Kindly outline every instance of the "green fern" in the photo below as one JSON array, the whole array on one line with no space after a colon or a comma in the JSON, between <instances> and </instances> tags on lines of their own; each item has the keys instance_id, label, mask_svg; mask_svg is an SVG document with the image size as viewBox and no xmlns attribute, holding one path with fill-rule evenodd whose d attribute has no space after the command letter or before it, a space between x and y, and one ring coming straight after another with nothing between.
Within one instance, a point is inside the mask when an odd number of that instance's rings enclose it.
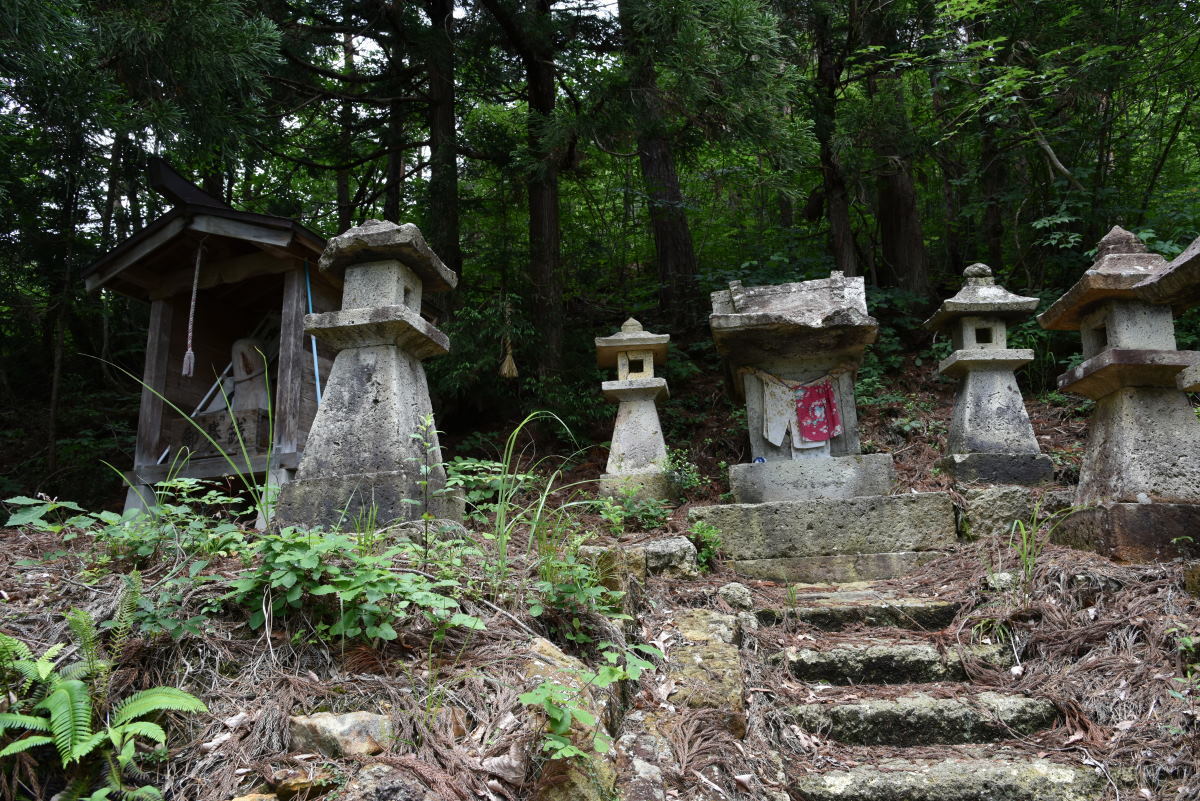
<instances>
[{"instance_id":1,"label":"green fern","mask_svg":"<svg viewBox=\"0 0 1200 801\"><path fill-rule=\"evenodd\" d=\"M52 744L54 742L52 737L41 735L35 735L19 739L11 743L0 751L0 759L21 753L35 747Z\"/></svg>"},{"instance_id":2,"label":"green fern","mask_svg":"<svg viewBox=\"0 0 1200 801\"><path fill-rule=\"evenodd\" d=\"M163 711L204 712L208 709L198 698L184 691L169 687L157 687L138 692L126 699L116 708L112 719L115 726L135 720L153 712Z\"/></svg>"},{"instance_id":3,"label":"green fern","mask_svg":"<svg viewBox=\"0 0 1200 801\"><path fill-rule=\"evenodd\" d=\"M55 744L64 767L79 760L86 752L78 753L79 746L92 738L92 709L89 688L80 680L71 679L59 681L54 688L34 709L45 709L49 714L49 721Z\"/></svg>"},{"instance_id":4,"label":"green fern","mask_svg":"<svg viewBox=\"0 0 1200 801\"><path fill-rule=\"evenodd\" d=\"M98 678L102 676L102 655L99 634L92 616L83 610L72 608L65 617L69 628L74 636L74 640L80 650L87 674Z\"/></svg>"}]
</instances>

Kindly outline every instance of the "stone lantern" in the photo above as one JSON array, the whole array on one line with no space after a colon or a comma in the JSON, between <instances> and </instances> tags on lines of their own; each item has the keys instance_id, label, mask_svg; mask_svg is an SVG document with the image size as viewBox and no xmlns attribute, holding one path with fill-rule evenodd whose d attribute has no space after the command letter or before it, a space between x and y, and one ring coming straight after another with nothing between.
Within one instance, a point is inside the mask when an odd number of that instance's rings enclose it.
<instances>
[{"instance_id":1,"label":"stone lantern","mask_svg":"<svg viewBox=\"0 0 1200 801\"><path fill-rule=\"evenodd\" d=\"M906 493L891 495L895 472L890 454L861 454L855 405L855 371L866 347L876 339L878 324L867 312L864 279L835 272L828 278L779 285L747 288L736 282L713 295L710 324L716 346L732 373L734 393L745 402L751 462L730 467L729 480L735 503L691 508L688 520L707 523L719 529L734 571L757 578L814 583L863 581L898 577L952 548L956 540L954 505L947 493Z\"/></svg>"},{"instance_id":2,"label":"stone lantern","mask_svg":"<svg viewBox=\"0 0 1200 801\"><path fill-rule=\"evenodd\" d=\"M351 526L358 520L372 520L377 525L416 518L427 510L439 517L453 516L453 503L442 494L445 478L422 360L448 352L450 342L444 334L421 316L423 293L450 290L458 280L427 245L416 226L371 220L330 240L318 264L321 272L344 281L342 310L306 316L305 330L338 351L295 481L281 491L276 517L280 524Z\"/></svg>"},{"instance_id":3,"label":"stone lantern","mask_svg":"<svg viewBox=\"0 0 1200 801\"><path fill-rule=\"evenodd\" d=\"M654 375L655 360L666 361L670 335L647 333L636 319L629 318L615 335L595 338L598 367L617 369L617 380L602 382L603 395L610 401L619 403L606 470L600 481L600 494L615 495L629 487L635 487L642 496L667 499L672 495L666 473L667 455L656 405L658 399L668 395L667 381Z\"/></svg>"},{"instance_id":4,"label":"stone lantern","mask_svg":"<svg viewBox=\"0 0 1200 801\"><path fill-rule=\"evenodd\" d=\"M1007 321L1023 317L1036 308L1039 299L1015 295L995 283L990 267L976 263L964 270L965 284L955 296L946 300L925 324L926 329L949 332L955 352L939 364L939 373L960 380L948 438L948 454L938 464L958 480L998 483L1036 484L1053 478L1053 463L1041 453L1013 371L1034 359L1033 350L1007 348Z\"/></svg>"},{"instance_id":5,"label":"stone lantern","mask_svg":"<svg viewBox=\"0 0 1200 801\"><path fill-rule=\"evenodd\" d=\"M833 272L829 278L771 286L746 288L735 280L726 291L713 292L710 322L716 347L733 373L734 392L745 404L752 462L730 467L730 486L738 503L888 494L895 479L892 458L886 454L861 455L855 403L854 376L866 346L876 340L878 323L867 314L864 279ZM805 385L828 385L831 411L836 411L837 423L822 436L805 438L796 422L795 393Z\"/></svg>"},{"instance_id":6,"label":"stone lantern","mask_svg":"<svg viewBox=\"0 0 1200 801\"><path fill-rule=\"evenodd\" d=\"M1038 318L1044 329L1081 331L1084 362L1058 378L1059 389L1092 398L1096 403L1089 425L1088 445L1080 472L1075 504L1088 507L1060 526L1061 536L1069 544L1089 547L1121 559L1136 561L1176 554L1171 541L1182 536L1194 537L1200 529L1200 423L1178 382L1181 375L1200 363L1200 352L1177 351L1171 307L1148 302L1149 290L1135 288L1167 270L1165 259L1149 252L1136 236L1116 226L1100 241L1095 263L1071 289Z\"/></svg>"}]
</instances>

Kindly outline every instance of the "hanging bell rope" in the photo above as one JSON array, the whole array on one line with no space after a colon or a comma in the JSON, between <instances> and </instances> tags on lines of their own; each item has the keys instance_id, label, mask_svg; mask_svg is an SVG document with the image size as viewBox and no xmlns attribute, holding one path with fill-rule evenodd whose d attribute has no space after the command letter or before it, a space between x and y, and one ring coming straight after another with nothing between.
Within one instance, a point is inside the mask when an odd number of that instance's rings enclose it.
<instances>
[{"instance_id":1,"label":"hanging bell rope","mask_svg":"<svg viewBox=\"0 0 1200 801\"><path fill-rule=\"evenodd\" d=\"M204 247L205 236L199 243L196 250L194 273L188 320L187 337L187 349L183 358L182 371L183 377L190 377L194 374L195 356L193 349L194 322L198 290Z\"/></svg>"},{"instance_id":2,"label":"hanging bell rope","mask_svg":"<svg viewBox=\"0 0 1200 801\"><path fill-rule=\"evenodd\" d=\"M505 332L502 339L504 353L504 357L498 372L502 378L511 379L517 378L519 374L513 355L513 350L511 342L511 303L506 299L504 303L505 319Z\"/></svg>"}]
</instances>

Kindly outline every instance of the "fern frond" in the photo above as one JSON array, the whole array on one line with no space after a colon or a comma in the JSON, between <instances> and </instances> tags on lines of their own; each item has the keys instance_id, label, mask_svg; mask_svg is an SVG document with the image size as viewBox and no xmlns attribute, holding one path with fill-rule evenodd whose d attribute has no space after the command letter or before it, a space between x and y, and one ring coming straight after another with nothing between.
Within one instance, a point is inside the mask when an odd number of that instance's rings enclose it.
<instances>
[{"instance_id":1,"label":"fern frond","mask_svg":"<svg viewBox=\"0 0 1200 801\"><path fill-rule=\"evenodd\" d=\"M63 668L58 671L59 675L62 679L85 679L91 672L86 661L79 661Z\"/></svg>"},{"instance_id":2,"label":"fern frond","mask_svg":"<svg viewBox=\"0 0 1200 801\"><path fill-rule=\"evenodd\" d=\"M42 735L35 735L19 739L11 743L2 750L0 750L0 759L14 755L42 745L49 745L55 743L51 737Z\"/></svg>"},{"instance_id":3,"label":"fern frond","mask_svg":"<svg viewBox=\"0 0 1200 801\"><path fill-rule=\"evenodd\" d=\"M120 725L156 711L206 712L207 708L199 699L187 692L171 687L155 687L136 693L123 701L114 712L112 720L114 725Z\"/></svg>"},{"instance_id":4,"label":"fern frond","mask_svg":"<svg viewBox=\"0 0 1200 801\"><path fill-rule=\"evenodd\" d=\"M90 776L81 776L73 781L55 797L59 801L80 801L84 796L94 785ZM89 796L89 800L107 797L93 794Z\"/></svg>"},{"instance_id":5,"label":"fern frond","mask_svg":"<svg viewBox=\"0 0 1200 801\"><path fill-rule=\"evenodd\" d=\"M91 753L104 741L108 733L107 731L98 731L100 732L91 733L90 736L76 744L71 755L72 761L78 762Z\"/></svg>"},{"instance_id":6,"label":"fern frond","mask_svg":"<svg viewBox=\"0 0 1200 801\"><path fill-rule=\"evenodd\" d=\"M32 660L33 656L31 649L22 641L7 635L0 634L0 670L5 669L11 661L18 659Z\"/></svg>"},{"instance_id":7,"label":"fern frond","mask_svg":"<svg viewBox=\"0 0 1200 801\"><path fill-rule=\"evenodd\" d=\"M0 734L10 728L47 732L51 730L49 719L45 717L13 713L0 713Z\"/></svg>"},{"instance_id":8,"label":"fern frond","mask_svg":"<svg viewBox=\"0 0 1200 801\"><path fill-rule=\"evenodd\" d=\"M140 572L135 570L126 576L123 590L118 602L118 606L114 615L111 629L112 635L109 652L113 655L114 659L119 657L125 646L132 630L133 620L139 601L142 596L142 583Z\"/></svg>"},{"instance_id":9,"label":"fern frond","mask_svg":"<svg viewBox=\"0 0 1200 801\"><path fill-rule=\"evenodd\" d=\"M99 634L92 616L88 612L74 607L65 617L69 628L74 636L75 642L80 649L90 674L96 675L99 668L100 651Z\"/></svg>"},{"instance_id":10,"label":"fern frond","mask_svg":"<svg viewBox=\"0 0 1200 801\"><path fill-rule=\"evenodd\" d=\"M165 743L166 737L164 729L159 725L153 722L135 720L114 728L115 735L122 738L131 737L146 737L160 744Z\"/></svg>"},{"instance_id":11,"label":"fern frond","mask_svg":"<svg viewBox=\"0 0 1200 801\"><path fill-rule=\"evenodd\" d=\"M64 680L57 685L52 692L35 707L47 710L50 714L50 727L64 767L76 759L75 752L78 745L92 736L92 718L91 699L87 686L79 680Z\"/></svg>"}]
</instances>

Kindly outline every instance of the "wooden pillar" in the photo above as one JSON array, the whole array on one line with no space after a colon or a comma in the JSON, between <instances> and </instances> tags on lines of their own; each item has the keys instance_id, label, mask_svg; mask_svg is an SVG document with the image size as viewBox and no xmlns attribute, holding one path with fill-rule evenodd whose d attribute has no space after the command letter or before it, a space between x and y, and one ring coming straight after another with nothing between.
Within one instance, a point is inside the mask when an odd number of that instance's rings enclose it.
<instances>
[{"instance_id":1,"label":"wooden pillar","mask_svg":"<svg viewBox=\"0 0 1200 801\"><path fill-rule=\"evenodd\" d=\"M156 299L151 302L149 325L135 448L133 474L124 509L145 508L155 503L151 488L136 478L139 468L156 466L160 452L163 406L161 395L165 392L173 311L168 299Z\"/></svg>"},{"instance_id":2,"label":"wooden pillar","mask_svg":"<svg viewBox=\"0 0 1200 801\"><path fill-rule=\"evenodd\" d=\"M304 321L306 306L305 277L303 267L299 267L284 274L284 285L281 316L277 381L274 410L275 422L275 451L278 456L298 451L299 431L305 350Z\"/></svg>"}]
</instances>

